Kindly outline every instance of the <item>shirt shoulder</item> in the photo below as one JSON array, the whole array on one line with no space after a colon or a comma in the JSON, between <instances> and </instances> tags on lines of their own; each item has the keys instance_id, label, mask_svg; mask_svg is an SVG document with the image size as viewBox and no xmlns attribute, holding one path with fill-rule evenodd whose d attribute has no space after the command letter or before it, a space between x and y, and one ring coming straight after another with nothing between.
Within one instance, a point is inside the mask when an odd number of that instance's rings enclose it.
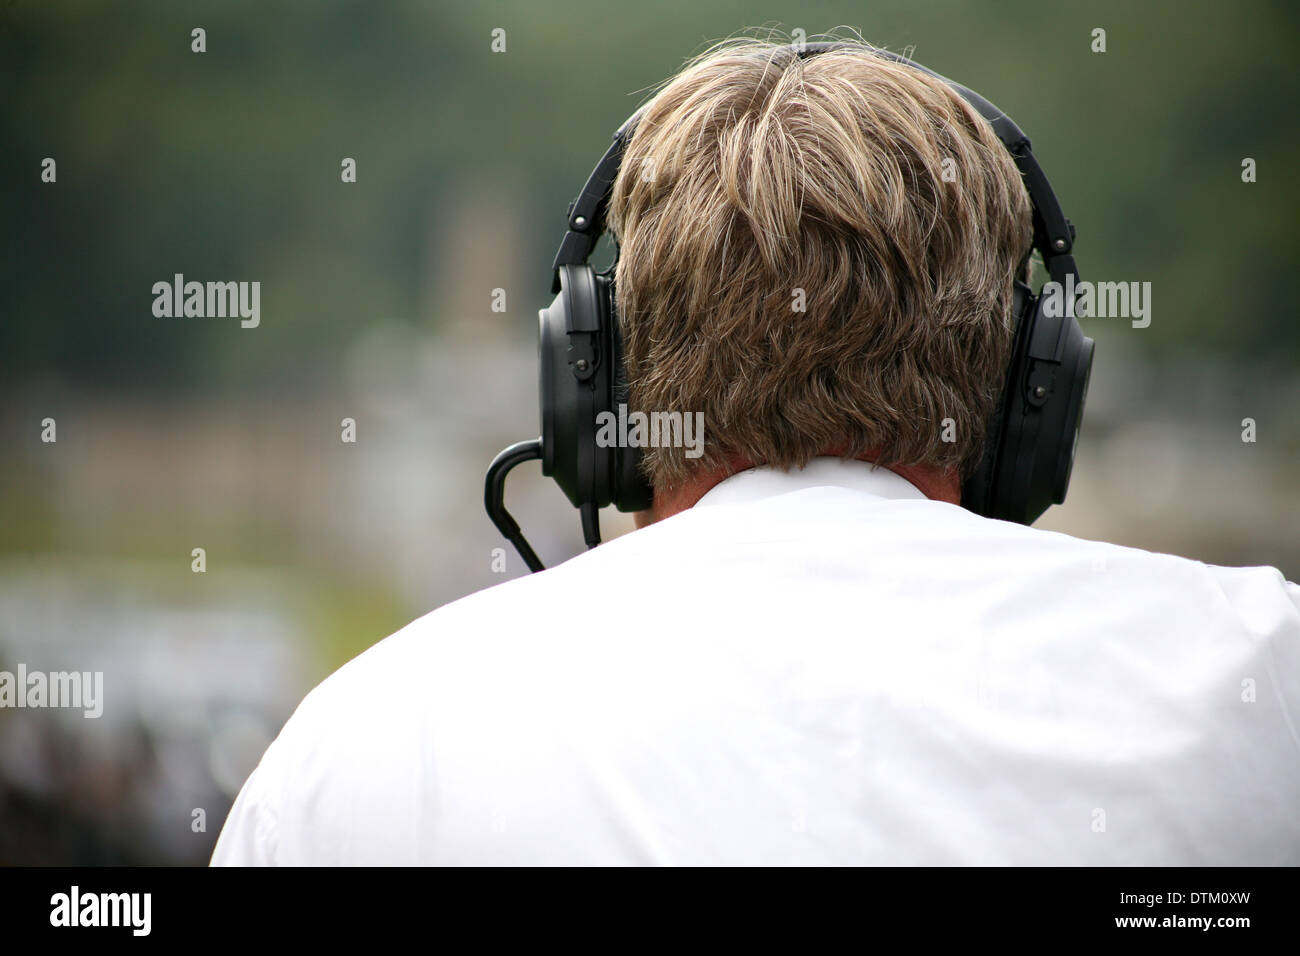
<instances>
[{"instance_id":1,"label":"shirt shoulder","mask_svg":"<svg viewBox=\"0 0 1300 956\"><path fill-rule=\"evenodd\" d=\"M257 866L273 866L278 864L279 822L278 818L279 798L277 792L278 776L276 772L277 754L274 741L238 794L219 836L210 863L214 867Z\"/></svg>"},{"instance_id":2,"label":"shirt shoulder","mask_svg":"<svg viewBox=\"0 0 1300 956\"><path fill-rule=\"evenodd\" d=\"M548 571L505 582L439 608L379 642L327 678L305 697L239 795L213 857L213 865L415 863L526 859L535 840L537 858L621 859L623 843L600 835L600 819L583 779L611 780L608 767L653 766L647 780L691 764L684 755L722 740L760 765L779 742L839 700L890 700L876 675L893 665L905 676L957 655L982 674L1011 727L1083 725L1094 700L1111 699L1117 726L1151 726L1183 747L1192 713L1208 728L1255 719L1260 763L1272 766L1287 741L1277 730L1300 695L1300 589L1274 568L1231 568L990 520L936 502L868 499L835 489L817 488L745 505L696 509L604 544ZM1243 677L1260 682L1257 718L1231 708ZM533 820L538 805L583 817L557 845L555 820ZM954 733L976 734L989 725L983 710L955 711Z\"/></svg>"},{"instance_id":3,"label":"shirt shoulder","mask_svg":"<svg viewBox=\"0 0 1300 956\"><path fill-rule=\"evenodd\" d=\"M507 581L436 609L376 643L327 677L304 697L238 793L210 861L213 866L269 865L418 864L428 842L376 816L386 811L409 820L417 832L438 799L438 750L444 749L448 723L454 726L457 738L474 737L464 723L489 717L490 702L533 680L544 681L543 670L556 662L527 626L538 606L539 578L529 577Z\"/></svg>"}]
</instances>

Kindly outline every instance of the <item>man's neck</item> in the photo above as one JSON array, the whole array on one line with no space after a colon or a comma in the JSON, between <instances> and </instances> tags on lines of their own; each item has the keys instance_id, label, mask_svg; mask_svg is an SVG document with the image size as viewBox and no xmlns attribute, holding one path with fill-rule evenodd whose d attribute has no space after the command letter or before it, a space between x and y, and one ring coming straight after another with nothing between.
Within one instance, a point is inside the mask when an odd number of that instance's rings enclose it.
<instances>
[{"instance_id":1,"label":"man's neck","mask_svg":"<svg viewBox=\"0 0 1300 956\"><path fill-rule=\"evenodd\" d=\"M672 488L656 489L651 509L636 513L634 517L638 529L691 508L709 491L728 477L754 467L754 463L742 457L734 456L724 465L712 470L695 475L684 484ZM928 498L960 505L960 481L956 468L945 469L926 465L894 465L884 467L910 482ZM875 459L875 453L868 453L856 459L869 462Z\"/></svg>"}]
</instances>

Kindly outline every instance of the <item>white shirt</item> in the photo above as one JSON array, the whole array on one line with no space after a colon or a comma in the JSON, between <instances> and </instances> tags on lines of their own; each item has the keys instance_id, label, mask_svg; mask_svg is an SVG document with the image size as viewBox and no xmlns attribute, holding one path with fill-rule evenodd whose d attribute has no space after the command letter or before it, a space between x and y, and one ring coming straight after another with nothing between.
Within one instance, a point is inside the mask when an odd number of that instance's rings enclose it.
<instances>
[{"instance_id":1,"label":"white shirt","mask_svg":"<svg viewBox=\"0 0 1300 956\"><path fill-rule=\"evenodd\" d=\"M902 477L860 462L817 459L801 473L752 470L724 480L690 510L602 545L553 569L486 589L426 615L349 662L307 696L245 784L216 847L213 864L1300 864L1300 589L1271 567L1230 569L991 520L925 497Z\"/></svg>"}]
</instances>

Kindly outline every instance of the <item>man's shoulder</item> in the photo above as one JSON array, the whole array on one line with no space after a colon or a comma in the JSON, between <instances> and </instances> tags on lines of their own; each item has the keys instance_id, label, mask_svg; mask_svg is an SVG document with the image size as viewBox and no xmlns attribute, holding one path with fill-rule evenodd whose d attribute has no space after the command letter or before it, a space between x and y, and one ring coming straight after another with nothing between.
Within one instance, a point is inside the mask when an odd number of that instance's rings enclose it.
<instances>
[{"instance_id":1,"label":"man's shoulder","mask_svg":"<svg viewBox=\"0 0 1300 956\"><path fill-rule=\"evenodd\" d=\"M465 676L491 666L507 673L536 656L528 624L547 612L543 594L549 591L535 575L502 582L436 608L370 646L319 683L303 701L293 718L301 724L327 718L365 700L372 709L387 710L400 706L403 701L428 698L426 691L445 682L446 675L451 669Z\"/></svg>"},{"instance_id":2,"label":"man's shoulder","mask_svg":"<svg viewBox=\"0 0 1300 956\"><path fill-rule=\"evenodd\" d=\"M1063 661L1106 659L1100 674L1165 675L1180 686L1197 687L1220 671L1254 675L1255 659L1289 662L1300 648L1300 590L1272 567L1234 568L985 519L930 502L893 503L826 523L824 502L811 509L790 501L762 516L727 507L687 514L623 536L542 573L506 581L436 609L372 646L320 683L301 703L251 780L241 833L256 834L286 863L338 853L338 860L417 858L416 845L357 809L389 806L396 813L453 799L454 780L498 782L495 767L537 781L564 764L564 746L610 725L630 739L655 739L659 721L693 725L685 712L710 706L719 688L782 686L778 675L816 661L838 674L835 654L875 661L875 649L906 633L912 653L977 648L1015 673L1046 674ZM849 626L852 640L830 632ZM1288 678L1279 693L1293 697Z\"/></svg>"},{"instance_id":3,"label":"man's shoulder","mask_svg":"<svg viewBox=\"0 0 1300 956\"><path fill-rule=\"evenodd\" d=\"M542 687L553 687L572 679L572 660L602 642L602 635L583 603L601 589L594 584L603 561L585 559L575 568L564 565L490 586L432 610L374 644L334 671L307 694L280 734L281 750L299 752L327 741L333 750L351 742L364 749L367 735L379 727L393 733L417 733L431 722L445 720L463 722L465 714L504 700L526 701Z\"/></svg>"},{"instance_id":4,"label":"man's shoulder","mask_svg":"<svg viewBox=\"0 0 1300 956\"><path fill-rule=\"evenodd\" d=\"M330 864L368 862L417 862L418 841L401 841L401 830L374 817L382 809L419 821L419 806L436 804L438 783L432 754L447 762L449 733L473 752L491 749L500 703L514 697L524 707L533 681L545 683L548 659L524 626L535 583L524 577L473 594L423 615L345 663L308 692L275 738L241 791L220 840L213 863Z\"/></svg>"},{"instance_id":5,"label":"man's shoulder","mask_svg":"<svg viewBox=\"0 0 1300 956\"><path fill-rule=\"evenodd\" d=\"M994 601L1019 600L1031 614L1045 621L1089 605L1104 623L1108 601L1111 616L1141 614L1154 626L1176 611L1178 626L1200 618L1207 627L1266 636L1280 632L1300 635L1300 587L1286 580L1277 567L1220 567L1184 557L981 518L952 506L907 502L930 512L918 522L918 507L904 508L901 520L913 530L897 533L876 513L877 534L860 548L854 541L851 517L832 532L804 522L775 534L746 522L740 515L688 513L610 541L539 574L531 574L489 587L431 611L375 644L326 678L301 703L282 736L315 741L327 736L339 739L339 721L392 726L417 724L432 709L466 707L472 695L499 700L512 689L517 698L536 685L564 686L574 672L576 660L590 654L607 660L615 647L638 653L623 631L651 634L665 654L679 644L669 623L679 619L664 602L702 603L725 601L752 589L753 599L767 607L801 601L800 578L843 580L846 589L879 582L904 599L937 592L959 593L979 605L985 591ZM853 599L866 606L874 599L869 591L858 590ZM692 633L694 643L708 641L710 632ZM655 607L666 623L655 627ZM889 578L877 575L877 568L888 568ZM733 534L739 526L755 533ZM821 556L811 566L808 553Z\"/></svg>"},{"instance_id":6,"label":"man's shoulder","mask_svg":"<svg viewBox=\"0 0 1300 956\"><path fill-rule=\"evenodd\" d=\"M1176 603L1233 615L1255 632L1275 629L1280 620L1300 629L1300 588L1272 566L1234 567L975 516L959 508L932 502L905 502L892 520L875 513L876 532L856 544L852 517L823 528L803 520L777 530L760 528L738 513L684 514L620 537L543 572L496 584L433 610L374 645L323 681L303 704L308 713L333 711L336 703L364 695L392 697L383 689L415 681L427 683L450 671L490 681L525 667L540 676L562 658L644 615L647 604L710 589L725 594L727 582L744 590L748 576L758 585L779 579L786 586L769 597L799 602L799 576L842 575L853 563L871 561L890 566L892 584L909 577L928 589L937 581L966 583L973 594L995 579L1028 595L1045 615L1079 600L1104 600L1107 594L1139 597L1152 608ZM805 559L810 550L825 556L811 568Z\"/></svg>"},{"instance_id":7,"label":"man's shoulder","mask_svg":"<svg viewBox=\"0 0 1300 956\"><path fill-rule=\"evenodd\" d=\"M1117 607L1144 605L1151 614L1179 606L1188 617L1202 614L1208 627L1233 621L1235 631L1259 634L1285 632L1300 638L1300 588L1273 565L1225 566L1179 555L1115 543L1082 538L1065 533L969 516L961 521L975 542L986 542L996 552L993 567L1025 573L1027 588L1046 585L1056 590L1041 594L1045 607L1073 592L1077 602L1101 602L1112 596L1118 599Z\"/></svg>"}]
</instances>

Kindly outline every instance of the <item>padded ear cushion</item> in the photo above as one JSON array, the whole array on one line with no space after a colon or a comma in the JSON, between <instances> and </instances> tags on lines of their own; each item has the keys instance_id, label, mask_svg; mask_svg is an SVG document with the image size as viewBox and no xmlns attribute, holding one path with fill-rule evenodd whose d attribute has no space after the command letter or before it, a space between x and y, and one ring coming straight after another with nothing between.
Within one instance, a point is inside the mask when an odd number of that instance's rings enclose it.
<instances>
[{"instance_id":1,"label":"padded ear cushion","mask_svg":"<svg viewBox=\"0 0 1300 956\"><path fill-rule=\"evenodd\" d=\"M1012 410L1009 406L1009 398L1015 390L1013 384L1020 379L1034 313L1037 307L1036 297L1025 283L1015 280L1013 287L1012 315L1015 329L1008 367L998 399L986 427L981 456L974 470L963 483L961 503L963 507L977 514L988 517L998 517L993 513L993 501L999 462L1004 458L1004 439L1007 419Z\"/></svg>"},{"instance_id":2,"label":"padded ear cushion","mask_svg":"<svg viewBox=\"0 0 1300 956\"><path fill-rule=\"evenodd\" d=\"M653 490L639 468L644 454L639 447L616 448L613 478L613 502L617 509L624 512L633 512L647 509L653 504ZM620 405L627 406L629 392L624 357L622 337L617 314L614 284L611 280L607 287L610 322L610 340L612 344L613 387L612 408L617 412Z\"/></svg>"},{"instance_id":3,"label":"padded ear cushion","mask_svg":"<svg viewBox=\"0 0 1300 956\"><path fill-rule=\"evenodd\" d=\"M1068 452L1062 447L1054 480L1054 503L1062 504L1066 496L1077 449L1096 343L1092 339L1083 337L1078 351L1072 378L1073 390L1066 419L1073 423L1072 435L1068 436Z\"/></svg>"}]
</instances>

